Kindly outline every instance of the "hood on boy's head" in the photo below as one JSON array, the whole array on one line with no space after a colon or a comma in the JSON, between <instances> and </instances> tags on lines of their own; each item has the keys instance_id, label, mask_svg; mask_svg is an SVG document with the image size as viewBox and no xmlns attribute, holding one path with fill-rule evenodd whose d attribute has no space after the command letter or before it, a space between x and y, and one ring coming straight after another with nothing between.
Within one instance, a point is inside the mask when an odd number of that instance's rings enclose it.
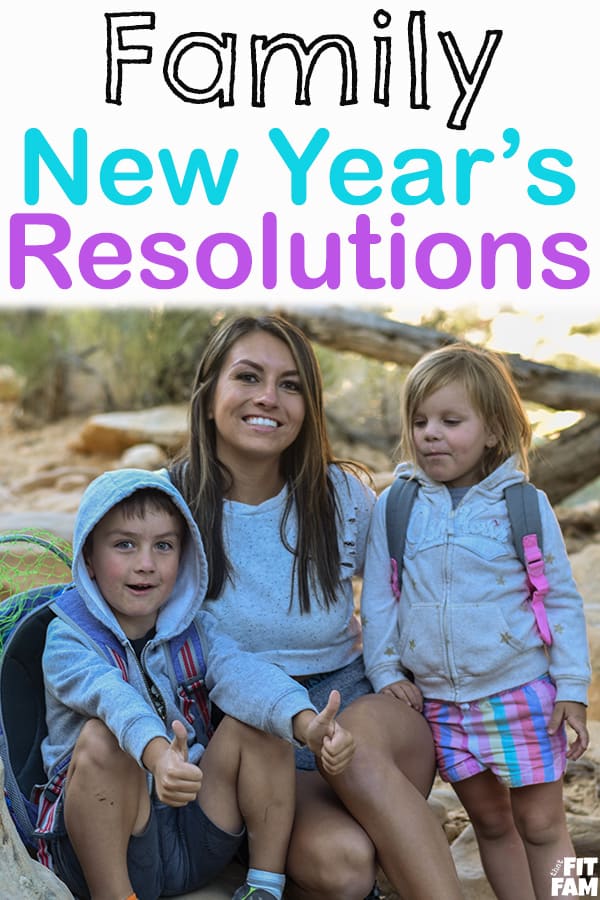
<instances>
[{"instance_id":1,"label":"hood on boy's head","mask_svg":"<svg viewBox=\"0 0 600 900\"><path fill-rule=\"evenodd\" d=\"M126 468L106 472L90 483L83 494L74 524L72 573L76 585L81 592L89 596L97 593L87 570L83 553L87 538L102 518L117 504L137 491L146 488L159 490L169 497L181 514L187 526L188 532L184 545L174 592L179 595L190 594L200 602L204 597L208 582L206 558L200 534L192 515L183 498L166 474L139 469Z\"/></svg>"}]
</instances>

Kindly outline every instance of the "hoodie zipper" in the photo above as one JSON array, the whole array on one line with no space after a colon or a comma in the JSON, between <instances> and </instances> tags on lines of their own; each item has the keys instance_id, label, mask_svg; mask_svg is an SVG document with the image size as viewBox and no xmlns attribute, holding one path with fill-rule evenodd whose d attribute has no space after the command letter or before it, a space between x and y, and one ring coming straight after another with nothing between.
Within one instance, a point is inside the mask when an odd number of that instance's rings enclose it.
<instances>
[{"instance_id":1,"label":"hoodie zipper","mask_svg":"<svg viewBox=\"0 0 600 900\"><path fill-rule=\"evenodd\" d=\"M444 553L444 591L442 621L442 639L446 664L446 670L448 674L448 678L456 697L456 685L453 673L453 669L450 658L450 637L448 623L448 611L451 583L451 568L449 563L451 540L454 534L454 523L455 509L451 509L448 525L446 529Z\"/></svg>"},{"instance_id":2,"label":"hoodie zipper","mask_svg":"<svg viewBox=\"0 0 600 900\"><path fill-rule=\"evenodd\" d=\"M165 724L167 721L167 705L159 689L150 677L143 664L143 660L138 658L134 652L134 657L147 689L149 698L154 708L161 719ZM142 659L145 653L147 645L142 649Z\"/></svg>"}]
</instances>

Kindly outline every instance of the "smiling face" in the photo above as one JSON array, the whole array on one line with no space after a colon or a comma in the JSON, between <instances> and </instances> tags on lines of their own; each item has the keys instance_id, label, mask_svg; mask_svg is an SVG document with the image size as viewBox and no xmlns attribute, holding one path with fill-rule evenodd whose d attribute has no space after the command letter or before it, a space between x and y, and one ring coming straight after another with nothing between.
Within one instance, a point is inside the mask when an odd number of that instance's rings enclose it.
<instances>
[{"instance_id":1,"label":"smiling face","mask_svg":"<svg viewBox=\"0 0 600 900\"><path fill-rule=\"evenodd\" d=\"M477 483L484 475L483 460L486 449L496 445L497 439L475 409L464 386L459 381L453 381L427 396L416 409L412 423L412 433L418 464L432 480L442 482L451 487L466 487Z\"/></svg>"},{"instance_id":2,"label":"smiling face","mask_svg":"<svg viewBox=\"0 0 600 900\"><path fill-rule=\"evenodd\" d=\"M159 611L172 593L177 577L182 548L183 526L179 517L164 510L147 506L142 516L127 516L117 505L107 513L94 528L91 547L86 556L86 567L91 578L96 580L100 592L114 613L125 634L130 638L143 637L154 625Z\"/></svg>"},{"instance_id":3,"label":"smiling face","mask_svg":"<svg viewBox=\"0 0 600 900\"><path fill-rule=\"evenodd\" d=\"M304 420L305 407L300 376L290 349L284 342L265 331L254 331L240 338L232 345L225 358L216 383L209 414L215 426L217 458L234 474L245 471L249 462L272 462L274 466L278 466L281 455L298 437Z\"/></svg>"}]
</instances>

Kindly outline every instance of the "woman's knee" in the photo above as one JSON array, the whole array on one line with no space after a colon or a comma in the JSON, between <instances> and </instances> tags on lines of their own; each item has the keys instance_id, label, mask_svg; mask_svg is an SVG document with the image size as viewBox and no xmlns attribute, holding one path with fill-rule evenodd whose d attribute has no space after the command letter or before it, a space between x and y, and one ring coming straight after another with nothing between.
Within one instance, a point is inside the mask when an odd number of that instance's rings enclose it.
<instances>
[{"instance_id":1,"label":"woman's knee","mask_svg":"<svg viewBox=\"0 0 600 900\"><path fill-rule=\"evenodd\" d=\"M300 834L295 830L292 835L288 857L287 871L291 880L307 894L335 900L363 900L370 892L376 876L376 863L374 846L364 831L357 826L323 834L317 828L311 833Z\"/></svg>"},{"instance_id":2,"label":"woman's knee","mask_svg":"<svg viewBox=\"0 0 600 900\"><path fill-rule=\"evenodd\" d=\"M363 736L371 744L387 744L392 746L395 751L404 754L424 754L434 760L433 738L428 724L423 715L396 698L385 694L369 694L356 700L340 714L339 718L343 725Z\"/></svg>"},{"instance_id":3,"label":"woman's knee","mask_svg":"<svg viewBox=\"0 0 600 900\"><path fill-rule=\"evenodd\" d=\"M302 897L316 896L330 900L361 900L369 894L376 874L376 857L374 845L365 831L343 806L322 778L315 772L298 772L296 814L289 847L287 870L290 880L299 887Z\"/></svg>"},{"instance_id":4,"label":"woman's knee","mask_svg":"<svg viewBox=\"0 0 600 900\"><path fill-rule=\"evenodd\" d=\"M355 769L366 767L383 774L392 766L400 770L425 796L429 793L435 774L435 752L430 728L422 715L402 702L388 695L372 694L360 698L349 706L339 717L342 724L352 732L357 743L354 765Z\"/></svg>"}]
</instances>

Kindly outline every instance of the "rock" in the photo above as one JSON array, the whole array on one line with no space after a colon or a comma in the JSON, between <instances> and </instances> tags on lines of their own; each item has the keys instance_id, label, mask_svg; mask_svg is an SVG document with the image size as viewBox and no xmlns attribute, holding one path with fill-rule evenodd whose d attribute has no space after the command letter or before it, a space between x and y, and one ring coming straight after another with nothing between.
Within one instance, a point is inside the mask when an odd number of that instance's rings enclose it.
<instances>
[{"instance_id":1,"label":"rock","mask_svg":"<svg viewBox=\"0 0 600 900\"><path fill-rule=\"evenodd\" d=\"M52 872L30 857L18 834L8 811L4 797L4 766L0 758L0 880L2 900L73 900L73 896L67 888Z\"/></svg>"},{"instance_id":2,"label":"rock","mask_svg":"<svg viewBox=\"0 0 600 900\"><path fill-rule=\"evenodd\" d=\"M94 476L90 476L83 473L73 472L69 472L56 478L55 486L57 490L63 493L73 493L75 492L82 493Z\"/></svg>"},{"instance_id":3,"label":"rock","mask_svg":"<svg viewBox=\"0 0 600 900\"><path fill-rule=\"evenodd\" d=\"M93 416L85 422L78 437L71 446L74 451L86 453L103 453L114 456L120 456L124 450L137 444L151 442L167 450L172 451L182 446L187 434L187 405L166 405L148 410L106 413Z\"/></svg>"},{"instance_id":4,"label":"rock","mask_svg":"<svg viewBox=\"0 0 600 900\"><path fill-rule=\"evenodd\" d=\"M484 873L474 832L473 827L470 823L452 844L451 851L462 888L464 900L495 900L495 895Z\"/></svg>"},{"instance_id":5,"label":"rock","mask_svg":"<svg viewBox=\"0 0 600 900\"><path fill-rule=\"evenodd\" d=\"M591 625L600 625L600 582L598 578L598 569L600 565L600 543L590 542L581 551L569 555L574 577L585 600L586 618Z\"/></svg>"},{"instance_id":6,"label":"rock","mask_svg":"<svg viewBox=\"0 0 600 900\"><path fill-rule=\"evenodd\" d=\"M25 530L32 528L44 530L70 541L72 537L75 512L57 512L32 509L14 509L10 512L0 512L0 533L4 533Z\"/></svg>"},{"instance_id":7,"label":"rock","mask_svg":"<svg viewBox=\"0 0 600 900\"><path fill-rule=\"evenodd\" d=\"M588 729L590 736L590 745L585 755L584 759L593 762L597 767L599 776L600 778L600 720L596 720L588 716Z\"/></svg>"},{"instance_id":8,"label":"rock","mask_svg":"<svg viewBox=\"0 0 600 900\"><path fill-rule=\"evenodd\" d=\"M151 443L141 443L128 448L122 455L116 464L114 468L125 468L129 467L150 470L156 470L166 465L167 457L164 451L157 444Z\"/></svg>"},{"instance_id":9,"label":"rock","mask_svg":"<svg viewBox=\"0 0 600 900\"><path fill-rule=\"evenodd\" d=\"M59 466L43 470L14 482L12 486L13 492L17 494L32 493L48 487L55 487L59 490L66 491L78 489L82 492L87 485L97 474L94 470L77 467Z\"/></svg>"},{"instance_id":10,"label":"rock","mask_svg":"<svg viewBox=\"0 0 600 900\"><path fill-rule=\"evenodd\" d=\"M581 815L576 815L567 813L567 820L569 833L573 842L576 857L600 857L600 818L596 817Z\"/></svg>"},{"instance_id":11,"label":"rock","mask_svg":"<svg viewBox=\"0 0 600 900\"><path fill-rule=\"evenodd\" d=\"M428 800L428 804L431 809L442 826L446 824L448 820L448 811L443 801L437 798L430 796Z\"/></svg>"},{"instance_id":12,"label":"rock","mask_svg":"<svg viewBox=\"0 0 600 900\"><path fill-rule=\"evenodd\" d=\"M18 400L24 387L25 381L16 371L12 366L3 363L0 367L0 402Z\"/></svg>"},{"instance_id":13,"label":"rock","mask_svg":"<svg viewBox=\"0 0 600 900\"><path fill-rule=\"evenodd\" d=\"M15 496L12 491L6 484L0 483L0 508L9 508L14 505L15 501Z\"/></svg>"},{"instance_id":14,"label":"rock","mask_svg":"<svg viewBox=\"0 0 600 900\"><path fill-rule=\"evenodd\" d=\"M598 571L600 567L600 544L593 542L588 544L579 552L572 554L570 558L574 577L584 600L592 667L592 680L589 692L588 718L594 720L600 720L600 582L598 578Z\"/></svg>"},{"instance_id":15,"label":"rock","mask_svg":"<svg viewBox=\"0 0 600 900\"><path fill-rule=\"evenodd\" d=\"M588 717L595 719L600 719L600 625L588 628L588 633L592 671L592 678L588 696Z\"/></svg>"},{"instance_id":16,"label":"rock","mask_svg":"<svg viewBox=\"0 0 600 900\"><path fill-rule=\"evenodd\" d=\"M438 776L437 776L428 800L435 800L443 805L448 812L455 812L463 809L461 802L453 789Z\"/></svg>"}]
</instances>

